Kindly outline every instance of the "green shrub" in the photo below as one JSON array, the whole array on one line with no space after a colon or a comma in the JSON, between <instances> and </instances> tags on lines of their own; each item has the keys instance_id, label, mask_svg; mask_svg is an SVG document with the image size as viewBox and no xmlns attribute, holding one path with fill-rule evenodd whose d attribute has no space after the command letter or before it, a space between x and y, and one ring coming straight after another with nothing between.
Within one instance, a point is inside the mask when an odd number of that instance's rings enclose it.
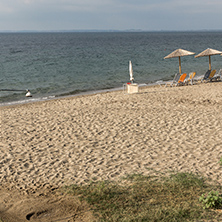
<instances>
[{"instance_id":1,"label":"green shrub","mask_svg":"<svg viewBox=\"0 0 222 222\"><path fill-rule=\"evenodd\" d=\"M199 201L203 203L204 207L203 207L204 209L213 208L217 208L221 206L222 206L222 195L218 195L220 194L216 191L212 191L207 194L209 195L204 194L203 193L199 199Z\"/></svg>"}]
</instances>

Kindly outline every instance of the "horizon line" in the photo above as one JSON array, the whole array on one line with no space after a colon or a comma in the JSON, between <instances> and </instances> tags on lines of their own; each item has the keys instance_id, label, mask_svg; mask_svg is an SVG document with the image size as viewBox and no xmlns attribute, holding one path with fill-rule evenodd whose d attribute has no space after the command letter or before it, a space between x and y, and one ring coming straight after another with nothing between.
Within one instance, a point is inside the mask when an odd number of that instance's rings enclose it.
<instances>
[{"instance_id":1,"label":"horizon line","mask_svg":"<svg viewBox=\"0 0 222 222\"><path fill-rule=\"evenodd\" d=\"M119 30L115 29L69 29L65 30L0 30L0 33L42 33L55 32L53 33L60 32L65 32L69 33L78 32L222 32L222 29L209 29L191 30L152 30L134 29Z\"/></svg>"}]
</instances>

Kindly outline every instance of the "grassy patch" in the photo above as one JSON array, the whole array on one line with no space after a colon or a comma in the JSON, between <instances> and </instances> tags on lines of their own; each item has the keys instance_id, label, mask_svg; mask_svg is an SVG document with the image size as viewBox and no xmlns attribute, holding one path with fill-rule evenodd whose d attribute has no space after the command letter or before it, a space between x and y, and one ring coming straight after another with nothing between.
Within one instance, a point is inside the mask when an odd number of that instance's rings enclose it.
<instances>
[{"instance_id":1,"label":"grassy patch","mask_svg":"<svg viewBox=\"0 0 222 222\"><path fill-rule=\"evenodd\" d=\"M216 188L220 192L222 192L222 188L206 184L203 178L189 173L178 173L166 178L150 177L146 177L138 174L127 176L121 184L125 184L124 186L119 184L113 183L107 181L97 182L93 182L85 186L73 186L65 187L66 191L78 196L83 200L87 201L91 206L97 216L99 221L159 221L193 221L207 218L211 219L216 217L218 213L214 211L204 210L203 207L199 201L200 196L204 193Z\"/></svg>"},{"instance_id":2,"label":"grassy patch","mask_svg":"<svg viewBox=\"0 0 222 222\"><path fill-rule=\"evenodd\" d=\"M220 164L221 166L222 164L222 156L219 162Z\"/></svg>"}]
</instances>

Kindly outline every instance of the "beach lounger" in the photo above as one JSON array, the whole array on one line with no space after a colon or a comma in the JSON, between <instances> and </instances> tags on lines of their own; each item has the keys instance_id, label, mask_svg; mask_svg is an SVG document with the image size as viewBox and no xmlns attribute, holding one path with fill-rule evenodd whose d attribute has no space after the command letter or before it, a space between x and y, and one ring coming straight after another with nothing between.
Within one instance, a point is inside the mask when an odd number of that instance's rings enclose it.
<instances>
[{"instance_id":1,"label":"beach lounger","mask_svg":"<svg viewBox=\"0 0 222 222\"><path fill-rule=\"evenodd\" d=\"M191 72L190 74L189 72L189 76L187 80L186 78L184 82L185 84L189 84L189 81L192 86L193 84L194 78L196 74L196 72Z\"/></svg>"},{"instance_id":2,"label":"beach lounger","mask_svg":"<svg viewBox=\"0 0 222 222\"><path fill-rule=\"evenodd\" d=\"M216 70L212 70L209 75L207 79L203 79L202 82L205 81L205 82L212 81L212 79L213 79L216 72Z\"/></svg>"},{"instance_id":3,"label":"beach lounger","mask_svg":"<svg viewBox=\"0 0 222 222\"><path fill-rule=\"evenodd\" d=\"M203 78L202 77L201 82L207 81L208 80L211 73L211 70L208 70L205 74Z\"/></svg>"},{"instance_id":4,"label":"beach lounger","mask_svg":"<svg viewBox=\"0 0 222 222\"><path fill-rule=\"evenodd\" d=\"M216 70L212 70L209 76L209 81L213 81L212 80L214 77L216 73Z\"/></svg>"},{"instance_id":5,"label":"beach lounger","mask_svg":"<svg viewBox=\"0 0 222 222\"><path fill-rule=\"evenodd\" d=\"M173 80L169 82L168 82L159 83L159 84L163 85L163 83L165 83L164 84L166 88L169 84L169 86L173 86L173 84L177 83L179 80L181 75L179 74L181 73L176 73Z\"/></svg>"},{"instance_id":6,"label":"beach lounger","mask_svg":"<svg viewBox=\"0 0 222 222\"><path fill-rule=\"evenodd\" d=\"M220 69L211 79L210 81L215 81L222 80L222 69Z\"/></svg>"},{"instance_id":7,"label":"beach lounger","mask_svg":"<svg viewBox=\"0 0 222 222\"><path fill-rule=\"evenodd\" d=\"M203 81L208 79L211 72L211 70L208 70L205 74L203 78L202 77L201 82L203 82Z\"/></svg>"},{"instance_id":8,"label":"beach lounger","mask_svg":"<svg viewBox=\"0 0 222 222\"><path fill-rule=\"evenodd\" d=\"M222 69L220 69L217 75L219 76L221 81L222 81Z\"/></svg>"},{"instance_id":9,"label":"beach lounger","mask_svg":"<svg viewBox=\"0 0 222 222\"><path fill-rule=\"evenodd\" d=\"M187 74L185 73L183 74L182 74L177 82L172 85L178 86L181 85L184 85L184 82L186 78Z\"/></svg>"}]
</instances>

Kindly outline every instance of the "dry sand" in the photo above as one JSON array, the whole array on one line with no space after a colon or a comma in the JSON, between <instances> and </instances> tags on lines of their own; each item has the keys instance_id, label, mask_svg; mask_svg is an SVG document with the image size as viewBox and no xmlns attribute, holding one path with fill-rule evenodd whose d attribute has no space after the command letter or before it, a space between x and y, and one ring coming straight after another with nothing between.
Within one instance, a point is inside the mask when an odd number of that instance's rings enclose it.
<instances>
[{"instance_id":1,"label":"dry sand","mask_svg":"<svg viewBox=\"0 0 222 222\"><path fill-rule=\"evenodd\" d=\"M128 174L141 173L145 175L166 174L172 172L191 172L200 174L222 185L222 168L218 162L222 156L222 82L216 82L169 88L162 88L158 86L140 88L139 94L126 95L122 91L74 97L7 107L1 107L1 133L0 156L0 182L1 186L0 200L0 212L7 212L12 210L6 200L14 207L9 198L10 192L17 190L29 195L71 184L84 184L93 180L113 180L117 181ZM1 194L7 190L9 196Z\"/></svg>"}]
</instances>

